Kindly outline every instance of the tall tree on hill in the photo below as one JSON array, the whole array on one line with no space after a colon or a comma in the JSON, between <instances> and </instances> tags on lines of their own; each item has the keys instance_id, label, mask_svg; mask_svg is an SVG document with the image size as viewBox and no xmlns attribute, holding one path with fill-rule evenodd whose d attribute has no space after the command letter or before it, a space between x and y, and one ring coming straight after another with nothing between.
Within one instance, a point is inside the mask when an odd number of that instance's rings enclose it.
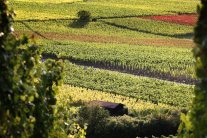
<instances>
[{"instance_id":1,"label":"tall tree on hill","mask_svg":"<svg viewBox=\"0 0 207 138\"><path fill-rule=\"evenodd\" d=\"M207 137L207 0L201 0L201 4L198 8L198 12L199 16L198 19L197 24L194 30L194 41L196 45L196 46L193 50L196 63L197 64L195 64L197 77L200 79L200 83L195 86L194 97L191 109L187 116L182 115L181 120L183 121L180 126L179 130L180 134L180 136L185 137L202 138Z\"/></svg>"},{"instance_id":2,"label":"tall tree on hill","mask_svg":"<svg viewBox=\"0 0 207 138\"><path fill-rule=\"evenodd\" d=\"M57 88L56 88L59 84L62 77L62 72L63 68L60 62L55 62L50 60L43 63L40 60L40 54L39 48L35 44L31 44L31 40L26 37L21 38L23 39L17 39L13 34L13 30L12 26L13 18L14 13L10 10L9 11L7 0L0 0L0 137L10 138L11 137L48 137L48 135L53 126L54 109L56 102L55 93L56 95Z\"/></svg>"}]
</instances>

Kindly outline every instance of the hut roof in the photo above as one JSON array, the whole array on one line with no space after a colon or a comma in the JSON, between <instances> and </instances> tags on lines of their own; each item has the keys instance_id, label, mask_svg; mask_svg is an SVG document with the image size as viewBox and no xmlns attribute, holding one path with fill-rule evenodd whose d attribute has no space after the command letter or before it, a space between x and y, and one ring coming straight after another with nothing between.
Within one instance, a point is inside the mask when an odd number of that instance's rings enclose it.
<instances>
[{"instance_id":1,"label":"hut roof","mask_svg":"<svg viewBox=\"0 0 207 138\"><path fill-rule=\"evenodd\" d=\"M97 105L110 109L114 109L119 106L124 104L118 103L108 102L102 101L94 100L89 103L91 104Z\"/></svg>"}]
</instances>

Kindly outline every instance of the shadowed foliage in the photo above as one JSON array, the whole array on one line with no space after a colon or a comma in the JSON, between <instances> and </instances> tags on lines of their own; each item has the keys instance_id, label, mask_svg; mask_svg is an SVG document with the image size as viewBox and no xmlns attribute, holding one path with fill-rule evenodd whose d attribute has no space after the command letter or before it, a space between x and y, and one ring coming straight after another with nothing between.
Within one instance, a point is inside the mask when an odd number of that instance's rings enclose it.
<instances>
[{"instance_id":1,"label":"shadowed foliage","mask_svg":"<svg viewBox=\"0 0 207 138\"><path fill-rule=\"evenodd\" d=\"M201 0L201 5L198 6L198 11L199 15L198 19L197 24L194 30L195 34L194 35L194 42L196 43L196 47L193 50L194 55L196 63L195 66L197 77L199 78L200 82L200 83L195 86L194 97L191 109L187 116L182 115L181 118L183 122L181 124L179 130L180 137L184 137L186 138L190 137L195 138L203 138L207 136L207 127L206 129L207 123L207 42L207 31L206 33L207 25L206 27L207 21L207 14L206 16L207 10L207 0Z\"/></svg>"},{"instance_id":2,"label":"shadowed foliage","mask_svg":"<svg viewBox=\"0 0 207 138\"><path fill-rule=\"evenodd\" d=\"M38 47L33 40L25 36L20 39L16 38L13 33L14 29L13 30L12 24L14 12L10 10L7 5L7 0L1 0L0 3L0 84L1 82L0 89L0 137L6 138L21 137L40 137L44 138L48 137L49 133L53 129L54 113L55 110L57 86L61 83L62 75L63 68L61 62L56 62L49 60L44 63L40 63L40 58L41 52Z\"/></svg>"}]
</instances>

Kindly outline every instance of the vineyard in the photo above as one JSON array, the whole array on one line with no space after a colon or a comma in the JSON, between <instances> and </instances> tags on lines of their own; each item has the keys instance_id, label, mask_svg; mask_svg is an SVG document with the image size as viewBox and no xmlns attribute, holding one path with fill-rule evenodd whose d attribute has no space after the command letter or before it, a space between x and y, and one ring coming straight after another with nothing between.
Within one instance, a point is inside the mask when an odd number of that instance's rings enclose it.
<instances>
[{"instance_id":1,"label":"vineyard","mask_svg":"<svg viewBox=\"0 0 207 138\"><path fill-rule=\"evenodd\" d=\"M64 83L58 96L58 102L61 106L61 101L67 101L67 98L72 100L74 105L78 103L78 109L86 103L92 100L101 100L125 104L129 109L130 113L138 117L140 113L142 116L157 112L161 113L165 112L176 111L181 112L188 109L192 101L194 86L198 81L195 75L194 63L192 49L195 46L193 42L193 30L197 19L196 8L198 1L190 0L110 0L43 0L32 1L28 0L14 0L9 2L16 12L16 17L14 23L14 34L19 38L22 34L33 35L36 39L36 43L41 46L42 52L42 61L48 59L63 60L64 64ZM88 11L87 21L78 22L82 19L78 14L79 11Z\"/></svg>"},{"instance_id":2,"label":"vineyard","mask_svg":"<svg viewBox=\"0 0 207 138\"><path fill-rule=\"evenodd\" d=\"M79 66L66 62L65 65L65 74L66 72L67 76L65 76L65 83L74 85L75 86L85 87L87 88L94 89L102 91L110 92L130 97L136 98L142 100L149 101L154 102L152 101L157 101L158 103L162 103L175 106L186 107L189 103L192 96L193 88L192 86L176 83L160 80L149 78L142 77L138 77L131 75L124 74L116 72L114 72L103 70L95 69L90 67L88 68L83 66Z\"/></svg>"},{"instance_id":3,"label":"vineyard","mask_svg":"<svg viewBox=\"0 0 207 138\"><path fill-rule=\"evenodd\" d=\"M66 41L66 46L59 45L54 43L48 42L46 47L43 48L44 50L45 57L52 55L57 55L64 59L66 59L77 64L88 66L92 66L111 70L115 70L131 74L156 78L167 80L171 80L183 83L191 84L197 80L193 77L194 73L192 55L190 55L190 49L179 49L171 47L171 48L160 47L159 49L155 47L149 46L126 45L122 44L107 44L85 43L73 42L67 43Z\"/></svg>"}]
</instances>

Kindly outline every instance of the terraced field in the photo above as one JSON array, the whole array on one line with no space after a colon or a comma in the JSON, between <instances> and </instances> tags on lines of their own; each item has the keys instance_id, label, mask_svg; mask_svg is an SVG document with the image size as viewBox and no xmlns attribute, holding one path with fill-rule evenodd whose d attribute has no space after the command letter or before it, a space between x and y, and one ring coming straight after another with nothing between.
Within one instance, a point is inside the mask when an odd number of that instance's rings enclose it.
<instances>
[{"instance_id":1,"label":"terraced field","mask_svg":"<svg viewBox=\"0 0 207 138\"><path fill-rule=\"evenodd\" d=\"M65 62L65 75L64 82L70 86L65 85L67 91L73 93L82 94L79 89L83 89L85 95L85 88L93 90L97 93L111 93L137 101L143 101L149 104L158 103L152 106L158 108L170 107L179 109L188 107L191 101L194 84L198 81L194 76L194 66L193 56L191 50L194 45L192 41L193 35L193 25L196 21L196 6L199 1L189 0L127 0L58 0L60 1L53 0L49 1L45 0L32 1L28 0L14 0L9 3L16 11L17 16L14 23L15 33L18 36L25 33L30 35L34 33L37 43L43 48L43 58L50 58L63 59ZM76 12L83 10L91 12L91 20L83 26L78 26L77 21L78 17ZM186 16L181 19L184 20L190 18L191 24L180 23L176 19L181 16ZM174 17L174 20L170 20L170 17ZM69 95L75 98L74 94ZM183 22L189 23L189 20ZM117 96L113 98L119 99Z\"/></svg>"},{"instance_id":2,"label":"terraced field","mask_svg":"<svg viewBox=\"0 0 207 138\"><path fill-rule=\"evenodd\" d=\"M196 81L193 76L194 72L193 67L192 55L187 54L191 51L188 49L184 49L170 48L160 47L159 50L155 47L149 46L138 46L134 45L114 44L108 44L86 43L80 43L74 42L68 43L66 42L64 47L60 45L48 41L48 47L43 47L45 48L44 52L45 56L54 55L59 55L63 59L67 59L77 64L96 67L106 69L115 70L128 73L136 75L152 77L167 80L175 81L190 84ZM176 50L176 53L172 52Z\"/></svg>"},{"instance_id":3,"label":"terraced field","mask_svg":"<svg viewBox=\"0 0 207 138\"><path fill-rule=\"evenodd\" d=\"M131 75L115 72L113 72L105 70L101 70L92 68L88 68L83 66L79 66L69 63L71 62L66 62L65 68L65 72L67 75L65 78L65 83L70 84L77 86L89 88L95 90L103 91L122 95L135 98L146 101L155 102L171 105L182 107L187 107L191 100L193 87L187 85L181 84L155 79L143 77L138 77Z\"/></svg>"}]
</instances>

